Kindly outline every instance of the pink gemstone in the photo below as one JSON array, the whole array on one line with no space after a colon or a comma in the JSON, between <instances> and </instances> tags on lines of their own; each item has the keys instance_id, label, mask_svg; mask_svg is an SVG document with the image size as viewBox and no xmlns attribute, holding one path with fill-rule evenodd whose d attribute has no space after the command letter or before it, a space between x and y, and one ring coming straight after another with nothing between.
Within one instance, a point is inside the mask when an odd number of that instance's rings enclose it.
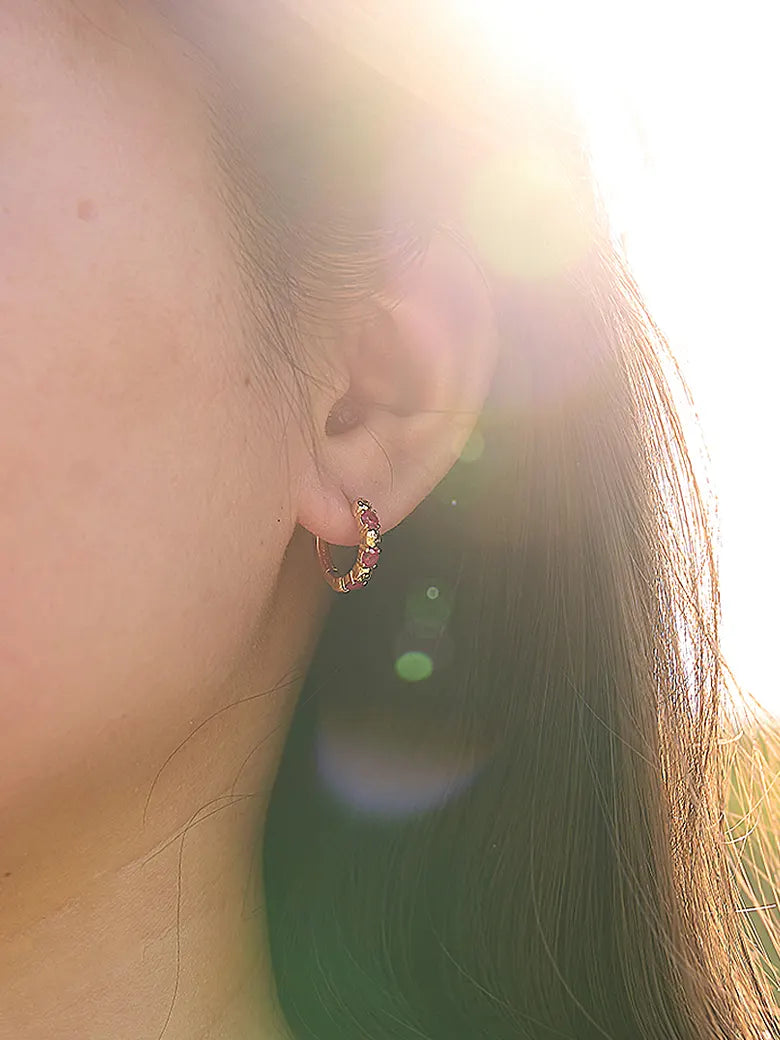
<instances>
[{"instance_id":1,"label":"pink gemstone","mask_svg":"<svg viewBox=\"0 0 780 1040\"><path fill-rule=\"evenodd\" d=\"M379 558L379 551L375 548L366 548L361 551L360 561L363 567L371 567L375 566Z\"/></svg>"},{"instance_id":2,"label":"pink gemstone","mask_svg":"<svg viewBox=\"0 0 780 1040\"><path fill-rule=\"evenodd\" d=\"M379 529L379 521L377 516L373 509L368 509L362 513L361 518L362 523L369 528L375 529Z\"/></svg>"},{"instance_id":3,"label":"pink gemstone","mask_svg":"<svg viewBox=\"0 0 780 1040\"><path fill-rule=\"evenodd\" d=\"M345 583L345 588L349 591L359 589L364 587L364 583L359 581L351 581Z\"/></svg>"}]
</instances>

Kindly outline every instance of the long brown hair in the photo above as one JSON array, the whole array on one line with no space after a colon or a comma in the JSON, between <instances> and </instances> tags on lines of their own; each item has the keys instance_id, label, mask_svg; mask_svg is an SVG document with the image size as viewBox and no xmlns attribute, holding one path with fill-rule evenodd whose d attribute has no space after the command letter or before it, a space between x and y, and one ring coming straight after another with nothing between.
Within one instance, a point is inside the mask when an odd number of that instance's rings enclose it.
<instances>
[{"instance_id":1,"label":"long brown hair","mask_svg":"<svg viewBox=\"0 0 780 1040\"><path fill-rule=\"evenodd\" d=\"M537 1040L559 1038L745 1039L778 1036L776 983L767 958L779 938L772 913L747 910L764 902L773 852L747 840L760 802L764 834L773 821L768 802L730 784L739 762L752 760L754 789L775 757L773 733L746 726L759 710L728 711L727 676L718 641L719 604L712 507L690 456L679 415L690 403L687 388L614 240L590 172L581 129L565 106L535 95L515 110L514 138L467 132L269 5L264 114L236 101L235 82L214 94L215 138L252 318L269 346L299 373L300 407L306 415L306 335L321 309L367 321L368 305L396 265L414 263L434 230L459 237L491 281L502 348L499 370L467 453L419 508L387 537L392 560L365 591L335 600L301 697L270 806L263 853L272 953L281 1005L297 1040ZM553 271L496 270L464 215L462 192L485 162L501 162L508 148L553 164L567 187L553 205L518 206L503 198L505 232L555 256L555 235L583 244Z\"/></svg>"}]
</instances>

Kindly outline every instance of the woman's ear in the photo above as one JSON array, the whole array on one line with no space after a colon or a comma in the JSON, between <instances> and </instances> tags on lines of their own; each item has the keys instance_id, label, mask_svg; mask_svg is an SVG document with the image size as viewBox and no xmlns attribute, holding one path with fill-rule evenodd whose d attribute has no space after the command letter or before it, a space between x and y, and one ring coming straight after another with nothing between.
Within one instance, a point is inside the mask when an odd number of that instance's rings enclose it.
<instances>
[{"instance_id":1,"label":"woman's ear","mask_svg":"<svg viewBox=\"0 0 780 1040\"><path fill-rule=\"evenodd\" d=\"M407 517L454 465L475 425L488 392L496 365L497 345L489 290L478 268L460 244L440 233L433 239L423 258L405 272L399 284L388 285L387 303L378 303L375 317L355 332L339 337L332 362L337 378L317 383L312 389L315 451L303 468L298 489L298 522L309 531L334 545L354 545L357 531L349 506L356 497L370 500L387 531Z\"/></svg>"}]
</instances>

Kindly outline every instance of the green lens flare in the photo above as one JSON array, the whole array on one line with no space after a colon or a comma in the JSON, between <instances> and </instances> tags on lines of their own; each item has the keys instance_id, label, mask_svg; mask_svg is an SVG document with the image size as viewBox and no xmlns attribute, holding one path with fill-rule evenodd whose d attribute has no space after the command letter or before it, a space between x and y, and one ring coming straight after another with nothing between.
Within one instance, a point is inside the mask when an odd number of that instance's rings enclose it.
<instances>
[{"instance_id":1,"label":"green lens flare","mask_svg":"<svg viewBox=\"0 0 780 1040\"><path fill-rule=\"evenodd\" d=\"M440 584L435 574L425 575L421 582L410 589L406 599L404 628L406 632L422 638L434 638L443 632L448 622L453 607L451 591L444 585Z\"/></svg>"},{"instance_id":2,"label":"green lens flare","mask_svg":"<svg viewBox=\"0 0 780 1040\"><path fill-rule=\"evenodd\" d=\"M434 669L433 661L426 653L419 651L408 651L400 656L395 663L395 671L401 679L411 682L420 681L429 678Z\"/></svg>"}]
</instances>

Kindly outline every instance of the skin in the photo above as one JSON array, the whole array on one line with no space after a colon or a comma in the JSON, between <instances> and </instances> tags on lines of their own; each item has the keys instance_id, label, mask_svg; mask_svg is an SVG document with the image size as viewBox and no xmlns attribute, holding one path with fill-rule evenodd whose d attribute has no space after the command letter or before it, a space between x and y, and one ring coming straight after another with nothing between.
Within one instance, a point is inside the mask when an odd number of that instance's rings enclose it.
<instances>
[{"instance_id":1,"label":"skin","mask_svg":"<svg viewBox=\"0 0 780 1040\"><path fill-rule=\"evenodd\" d=\"M287 1035L276 1006L256 857L264 814L297 691L334 593L322 581L310 535L348 546L356 540L348 503L358 495L372 499L388 531L415 508L456 459L487 391L495 360L488 300L474 268L442 240L407 281L405 302L389 316L393 331L360 339L336 328L320 363L330 378L316 382L311 401L320 465L316 467L298 414L284 411L290 375L280 363L275 383L259 385L253 349L242 338L242 298L225 217L219 206L197 62L142 3L0 1L0 615L0 1040L142 1038L247 1040ZM336 436L325 433L327 415L350 385L366 399L366 423ZM413 374L420 410L402 416L377 405L395 400Z\"/></svg>"}]
</instances>

